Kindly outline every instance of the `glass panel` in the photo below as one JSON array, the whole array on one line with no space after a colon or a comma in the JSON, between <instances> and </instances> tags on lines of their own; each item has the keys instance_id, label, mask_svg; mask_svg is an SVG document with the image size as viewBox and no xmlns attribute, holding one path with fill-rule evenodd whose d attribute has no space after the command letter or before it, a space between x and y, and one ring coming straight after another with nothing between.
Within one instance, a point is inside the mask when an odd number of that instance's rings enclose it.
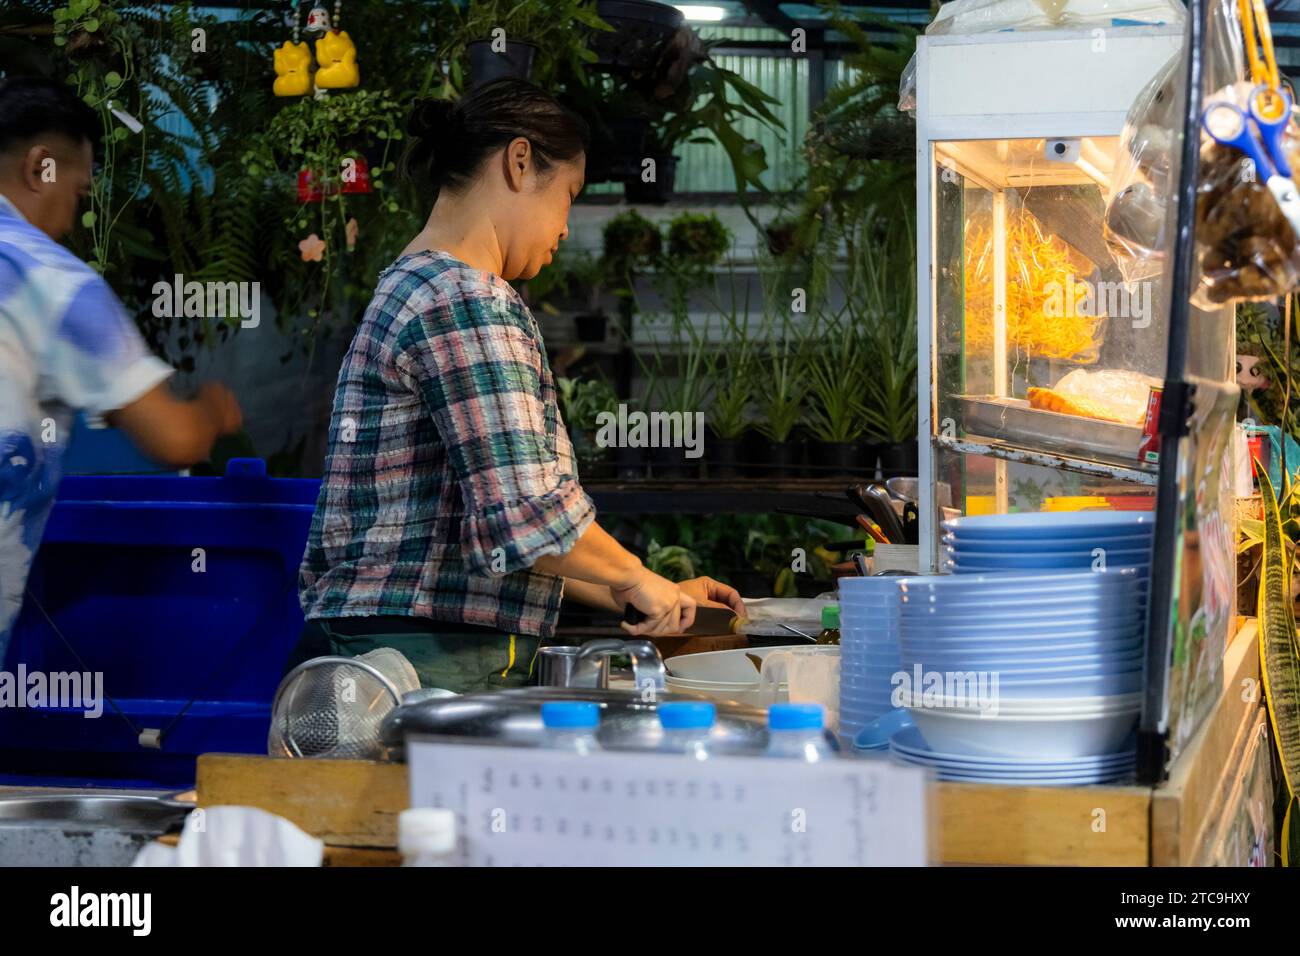
<instances>
[{"instance_id":1,"label":"glass panel","mask_svg":"<svg viewBox=\"0 0 1300 956\"><path fill-rule=\"evenodd\" d=\"M936 408L934 426L936 435L990 439L1035 451L1047 451L1089 461L1136 469L1150 387L1163 377L1166 339L1160 277L1126 285L1102 238L1104 198L1118 143L1116 136L1051 140L1039 138L934 143Z\"/></svg>"}]
</instances>

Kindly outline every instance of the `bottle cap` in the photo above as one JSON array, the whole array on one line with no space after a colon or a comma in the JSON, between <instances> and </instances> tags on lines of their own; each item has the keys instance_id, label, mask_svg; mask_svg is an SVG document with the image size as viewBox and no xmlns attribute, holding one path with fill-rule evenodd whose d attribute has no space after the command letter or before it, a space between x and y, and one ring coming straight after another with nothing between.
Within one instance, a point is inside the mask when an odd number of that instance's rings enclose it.
<instances>
[{"instance_id":1,"label":"bottle cap","mask_svg":"<svg viewBox=\"0 0 1300 956\"><path fill-rule=\"evenodd\" d=\"M706 702L668 702L658 705L658 715L663 729L707 729L713 726L716 716L716 709L714 704Z\"/></svg>"},{"instance_id":2,"label":"bottle cap","mask_svg":"<svg viewBox=\"0 0 1300 956\"><path fill-rule=\"evenodd\" d=\"M456 820L454 811L448 809L426 808L410 808L400 812L398 822L398 836L399 852L404 856L414 856L422 853L443 854L452 852L456 847Z\"/></svg>"},{"instance_id":3,"label":"bottle cap","mask_svg":"<svg viewBox=\"0 0 1300 956\"><path fill-rule=\"evenodd\" d=\"M822 608L821 617L821 624L824 629L838 629L840 625L840 610L838 605L829 605Z\"/></svg>"},{"instance_id":4,"label":"bottle cap","mask_svg":"<svg viewBox=\"0 0 1300 956\"><path fill-rule=\"evenodd\" d=\"M542 704L541 715L544 726L551 729L591 729L599 726L600 716L600 709L598 704L592 702L574 701L553 701Z\"/></svg>"},{"instance_id":5,"label":"bottle cap","mask_svg":"<svg viewBox=\"0 0 1300 956\"><path fill-rule=\"evenodd\" d=\"M822 730L824 725L824 712L821 705L812 703L778 703L770 706L768 713L769 730Z\"/></svg>"}]
</instances>

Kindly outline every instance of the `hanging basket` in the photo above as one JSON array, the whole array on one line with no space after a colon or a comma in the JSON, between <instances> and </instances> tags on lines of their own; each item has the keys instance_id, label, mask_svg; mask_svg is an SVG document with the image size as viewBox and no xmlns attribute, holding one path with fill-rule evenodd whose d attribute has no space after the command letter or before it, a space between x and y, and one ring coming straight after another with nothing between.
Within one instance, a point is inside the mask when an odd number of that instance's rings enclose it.
<instances>
[{"instance_id":1,"label":"hanging basket","mask_svg":"<svg viewBox=\"0 0 1300 956\"><path fill-rule=\"evenodd\" d=\"M664 45L682 25L684 17L681 11L670 5L649 0L597 0L596 14L613 27L613 32L592 31L589 38L589 47L598 57L592 67L610 72L636 71L652 64Z\"/></svg>"}]
</instances>

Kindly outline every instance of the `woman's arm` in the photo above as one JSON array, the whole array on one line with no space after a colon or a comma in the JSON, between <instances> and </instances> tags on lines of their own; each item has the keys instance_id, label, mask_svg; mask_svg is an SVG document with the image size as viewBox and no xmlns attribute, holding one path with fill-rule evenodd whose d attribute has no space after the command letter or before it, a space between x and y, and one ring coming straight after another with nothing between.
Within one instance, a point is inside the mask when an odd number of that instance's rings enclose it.
<instances>
[{"instance_id":1,"label":"woman's arm","mask_svg":"<svg viewBox=\"0 0 1300 956\"><path fill-rule=\"evenodd\" d=\"M586 606L617 613L623 609L614 598L611 590L606 586L598 585L571 577L565 577L563 596Z\"/></svg>"}]
</instances>

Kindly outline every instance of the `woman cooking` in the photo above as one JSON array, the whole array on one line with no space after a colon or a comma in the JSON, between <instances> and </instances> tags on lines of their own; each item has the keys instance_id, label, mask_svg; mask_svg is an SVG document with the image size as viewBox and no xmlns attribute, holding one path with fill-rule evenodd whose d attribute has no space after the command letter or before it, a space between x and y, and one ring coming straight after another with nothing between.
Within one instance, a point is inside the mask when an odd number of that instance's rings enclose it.
<instances>
[{"instance_id":1,"label":"woman cooking","mask_svg":"<svg viewBox=\"0 0 1300 956\"><path fill-rule=\"evenodd\" d=\"M507 280L533 278L568 236L567 213L583 186L588 130L583 120L525 81L499 79L456 102L432 101L416 109L406 171L425 180L437 197L424 228L384 272L344 360L337 383L323 480L300 573L301 602L308 621L289 666L321 654L357 655L383 645L399 650L414 664L422 685L464 692L526 683L537 645L554 634L561 596L620 613L629 603L648 616L630 634L669 634L689 628L701 600L744 609L736 590L706 577L676 584L648 570L596 523L593 503L580 486L538 324Z\"/></svg>"}]
</instances>

